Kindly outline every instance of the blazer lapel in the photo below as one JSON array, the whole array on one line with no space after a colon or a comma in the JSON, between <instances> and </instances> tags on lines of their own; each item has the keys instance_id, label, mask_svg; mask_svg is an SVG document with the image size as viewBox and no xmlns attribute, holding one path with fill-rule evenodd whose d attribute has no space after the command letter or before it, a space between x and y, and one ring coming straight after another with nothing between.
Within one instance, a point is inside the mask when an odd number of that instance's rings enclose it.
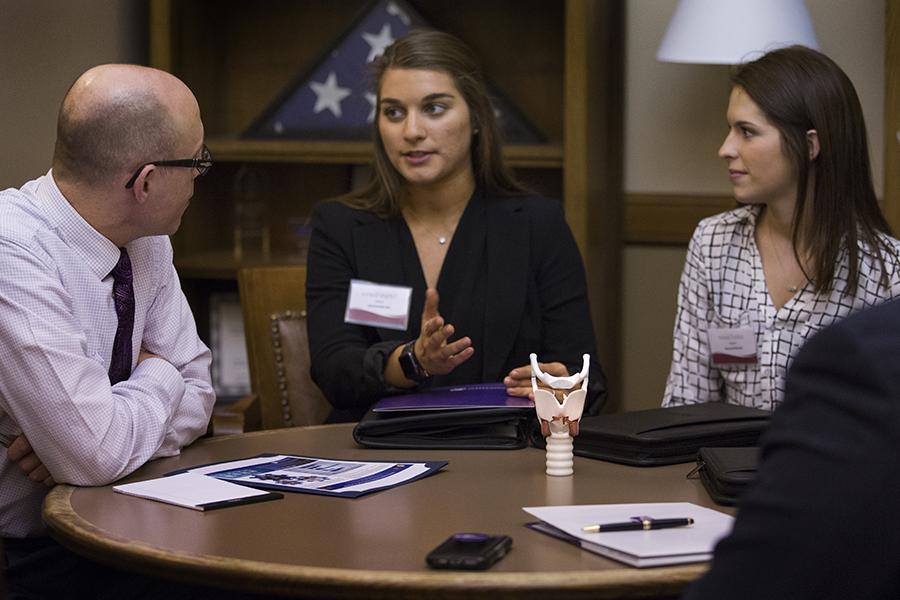
<instances>
[{"instance_id":1,"label":"blazer lapel","mask_svg":"<svg viewBox=\"0 0 900 600\"><path fill-rule=\"evenodd\" d=\"M358 276L362 279L378 283L397 285L412 285L404 275L403 259L399 240L394 225L389 221L376 219L372 221L357 224L352 232L355 258Z\"/></svg>"},{"instance_id":2,"label":"blazer lapel","mask_svg":"<svg viewBox=\"0 0 900 600\"><path fill-rule=\"evenodd\" d=\"M364 221L356 224L352 233L355 260L358 278L375 283L413 287L409 319L409 327L418 332L418 317L414 316L415 307L422 305L414 281L415 275L407 273L395 222L387 220L375 219L371 221ZM402 339L408 337L409 333L397 330L376 328L382 340L393 339Z\"/></svg>"},{"instance_id":3,"label":"blazer lapel","mask_svg":"<svg viewBox=\"0 0 900 600\"><path fill-rule=\"evenodd\" d=\"M485 334L482 351L483 375L486 381L499 380L502 375L501 371L517 336L525 305L530 254L528 220L521 203L515 199L493 199L487 198L487 307L485 315Z\"/></svg>"}]
</instances>

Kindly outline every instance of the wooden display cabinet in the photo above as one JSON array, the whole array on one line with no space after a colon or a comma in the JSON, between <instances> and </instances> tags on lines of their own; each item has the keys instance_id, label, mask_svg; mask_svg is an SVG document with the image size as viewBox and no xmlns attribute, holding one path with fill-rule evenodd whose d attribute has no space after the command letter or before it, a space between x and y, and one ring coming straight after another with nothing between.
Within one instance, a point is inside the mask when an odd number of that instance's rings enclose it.
<instances>
[{"instance_id":1,"label":"wooden display cabinet","mask_svg":"<svg viewBox=\"0 0 900 600\"><path fill-rule=\"evenodd\" d=\"M247 140L239 136L299 74L306 71L345 31L357 13L368 5L367 0L216 0L150 0L150 64L178 75L193 89L200 103L208 144L217 163L207 176L197 182L196 195L174 240L176 262L201 321L205 311L200 303L205 290L232 286L239 266L251 263L287 264L302 260L294 230L318 201L350 190L355 170L371 161L369 142L286 140ZM508 145L504 152L520 178L537 190L562 200L567 217L586 262L599 354L614 391L618 388L619 323L622 199L621 193L623 10L622 0L413 0L409 2L434 26L458 35L480 56L488 79L515 105L548 140L544 145ZM269 256L236 258L234 254L234 177L245 164L266 173L266 198L270 237Z\"/></svg>"}]
</instances>

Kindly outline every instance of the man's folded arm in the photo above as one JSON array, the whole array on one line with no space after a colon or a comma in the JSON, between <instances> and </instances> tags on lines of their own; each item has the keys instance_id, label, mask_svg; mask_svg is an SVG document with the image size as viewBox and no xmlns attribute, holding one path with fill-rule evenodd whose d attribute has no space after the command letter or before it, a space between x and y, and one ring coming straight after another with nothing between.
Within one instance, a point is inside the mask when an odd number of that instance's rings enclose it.
<instances>
[{"instance_id":1,"label":"man's folded arm","mask_svg":"<svg viewBox=\"0 0 900 600\"><path fill-rule=\"evenodd\" d=\"M164 441L153 457L172 456L206 432L215 400L210 374L211 354L206 345L199 339L193 314L181 289L177 273L171 263L171 247L167 246L165 274L146 316L142 348L160 358L141 361L133 372L131 378L133 383L139 384L146 378L164 377L163 369L169 371L168 376L176 373L183 387L180 401L176 406L173 418L169 421Z\"/></svg>"},{"instance_id":2,"label":"man's folded arm","mask_svg":"<svg viewBox=\"0 0 900 600\"><path fill-rule=\"evenodd\" d=\"M126 381L114 387L110 385L106 365L86 337L84 327L72 308L73 302L52 266L48 267L37 257L6 245L0 249L0 260L8 262L0 277L4 294L0 295L0 345L14 349L0 363L0 406L25 434L35 453L57 482L81 485L104 485L133 471L157 453L164 443L184 398L186 385L176 369L162 365L141 365L148 376L140 378L139 386ZM111 314L111 325L114 330L116 316Z\"/></svg>"}]
</instances>

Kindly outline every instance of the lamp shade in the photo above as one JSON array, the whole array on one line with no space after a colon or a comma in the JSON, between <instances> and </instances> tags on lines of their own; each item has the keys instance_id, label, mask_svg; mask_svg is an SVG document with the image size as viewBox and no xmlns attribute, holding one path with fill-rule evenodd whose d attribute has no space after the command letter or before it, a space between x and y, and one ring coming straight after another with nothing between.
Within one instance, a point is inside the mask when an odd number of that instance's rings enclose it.
<instances>
[{"instance_id":1,"label":"lamp shade","mask_svg":"<svg viewBox=\"0 0 900 600\"><path fill-rule=\"evenodd\" d=\"M817 49L818 45L813 26L803 0L680 0L656 55L659 61L710 64L737 64L756 59L764 53L777 48L797 44Z\"/></svg>"}]
</instances>

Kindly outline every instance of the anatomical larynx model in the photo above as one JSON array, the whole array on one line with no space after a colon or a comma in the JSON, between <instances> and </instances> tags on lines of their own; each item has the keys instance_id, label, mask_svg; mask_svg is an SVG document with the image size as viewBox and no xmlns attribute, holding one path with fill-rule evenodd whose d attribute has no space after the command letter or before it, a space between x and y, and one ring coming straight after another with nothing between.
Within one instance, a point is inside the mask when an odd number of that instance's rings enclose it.
<instances>
[{"instance_id":1,"label":"anatomical larynx model","mask_svg":"<svg viewBox=\"0 0 900 600\"><path fill-rule=\"evenodd\" d=\"M545 373L540 369L536 354L532 353L530 357L532 373L531 380L536 411L541 424L542 434L546 437L547 443L546 474L556 476L565 476L573 474L573 437L578 435L578 424L583 412L587 391L590 356L583 354L583 366L581 372L571 376L559 377ZM538 380L550 388L550 390L538 387ZM558 400L557 394L562 395L562 401Z\"/></svg>"}]
</instances>

